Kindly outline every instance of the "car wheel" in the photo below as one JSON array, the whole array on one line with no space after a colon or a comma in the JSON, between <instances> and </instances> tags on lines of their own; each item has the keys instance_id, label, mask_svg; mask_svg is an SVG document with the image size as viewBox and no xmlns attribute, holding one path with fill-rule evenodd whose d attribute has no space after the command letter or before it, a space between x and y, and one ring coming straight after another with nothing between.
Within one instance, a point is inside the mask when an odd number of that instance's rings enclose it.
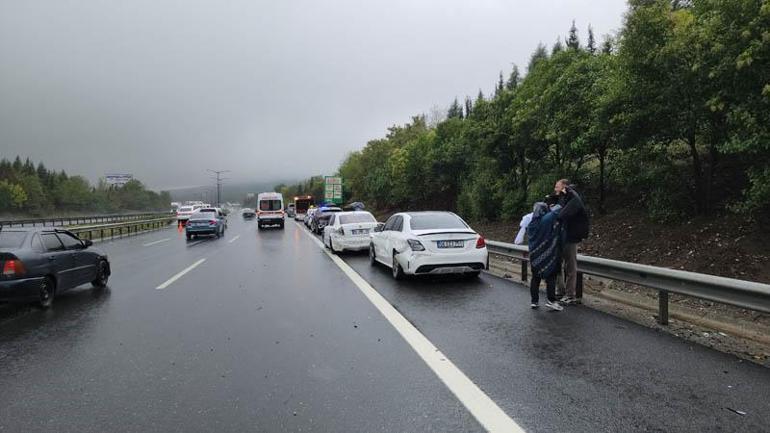
<instances>
[{"instance_id":1,"label":"car wheel","mask_svg":"<svg viewBox=\"0 0 770 433\"><path fill-rule=\"evenodd\" d=\"M42 281L39 290L39 304L41 308L46 309L52 306L55 295L55 284L53 280L49 277L45 277Z\"/></svg>"},{"instance_id":2,"label":"car wheel","mask_svg":"<svg viewBox=\"0 0 770 433\"><path fill-rule=\"evenodd\" d=\"M375 251L374 246L373 244L370 244L369 249L369 256L370 264L371 266L375 266L377 263Z\"/></svg>"},{"instance_id":3,"label":"car wheel","mask_svg":"<svg viewBox=\"0 0 770 433\"><path fill-rule=\"evenodd\" d=\"M97 272L96 279L92 281L92 286L95 288L102 288L106 287L109 278L108 271L108 263L104 260L100 260L97 266Z\"/></svg>"},{"instance_id":4,"label":"car wheel","mask_svg":"<svg viewBox=\"0 0 770 433\"><path fill-rule=\"evenodd\" d=\"M404 278L404 272L400 264L397 259L397 255L395 251L393 254L392 269L393 278L396 280L400 280Z\"/></svg>"},{"instance_id":5,"label":"car wheel","mask_svg":"<svg viewBox=\"0 0 770 433\"><path fill-rule=\"evenodd\" d=\"M464 274L464 277L470 280L470 279L474 279L480 276L480 271L472 271L474 272L469 272Z\"/></svg>"},{"instance_id":6,"label":"car wheel","mask_svg":"<svg viewBox=\"0 0 770 433\"><path fill-rule=\"evenodd\" d=\"M258 230L262 230L263 228L262 224L258 223Z\"/></svg>"},{"instance_id":7,"label":"car wheel","mask_svg":"<svg viewBox=\"0 0 770 433\"><path fill-rule=\"evenodd\" d=\"M220 238L222 235L222 230L220 229L218 230L217 230L215 234L216 238Z\"/></svg>"},{"instance_id":8,"label":"car wheel","mask_svg":"<svg viewBox=\"0 0 770 433\"><path fill-rule=\"evenodd\" d=\"M284 229L285 223L283 222L281 222L279 227L282 231Z\"/></svg>"}]
</instances>

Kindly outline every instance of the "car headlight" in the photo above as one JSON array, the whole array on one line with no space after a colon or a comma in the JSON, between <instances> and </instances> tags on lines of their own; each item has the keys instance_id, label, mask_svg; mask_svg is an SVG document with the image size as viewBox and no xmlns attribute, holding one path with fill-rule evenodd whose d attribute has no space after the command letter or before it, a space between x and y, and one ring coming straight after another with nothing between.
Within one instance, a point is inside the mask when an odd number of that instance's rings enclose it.
<instances>
[{"instance_id":1,"label":"car headlight","mask_svg":"<svg viewBox=\"0 0 770 433\"><path fill-rule=\"evenodd\" d=\"M425 248L421 242L417 240L413 239L408 239L407 242L410 247L413 251L423 251L426 249Z\"/></svg>"}]
</instances>

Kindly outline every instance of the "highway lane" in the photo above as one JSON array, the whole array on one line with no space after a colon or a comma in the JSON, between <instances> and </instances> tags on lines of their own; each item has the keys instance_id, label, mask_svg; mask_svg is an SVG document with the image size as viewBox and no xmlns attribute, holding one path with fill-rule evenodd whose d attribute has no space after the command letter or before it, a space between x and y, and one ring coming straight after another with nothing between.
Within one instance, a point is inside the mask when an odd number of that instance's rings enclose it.
<instances>
[{"instance_id":1,"label":"highway lane","mask_svg":"<svg viewBox=\"0 0 770 433\"><path fill-rule=\"evenodd\" d=\"M174 228L100 244L110 255L114 269L109 291L99 292L84 288L60 296L53 309L0 318L0 431L482 431L480 424L415 352L299 225L287 224L286 229L257 232L255 223L233 218L225 238L188 242ZM578 306L561 313L529 310L526 288L485 274L477 280L423 279L395 282L385 267L371 267L365 255L344 254L342 258L526 431L768 431L770 375L765 368ZM205 258L199 265L159 290L171 277ZM747 412L744 417L728 409Z\"/></svg>"},{"instance_id":2,"label":"highway lane","mask_svg":"<svg viewBox=\"0 0 770 433\"><path fill-rule=\"evenodd\" d=\"M585 307L569 307L560 313L529 309L529 288L485 273L476 281L459 281L446 278L423 278L397 282L392 279L389 269L379 266L372 267L365 255L343 254L345 261L373 286L525 429L532 432L567 431L574 432L699 431L770 431L770 371L763 367ZM743 417L730 409L747 413Z\"/></svg>"},{"instance_id":3,"label":"highway lane","mask_svg":"<svg viewBox=\"0 0 770 433\"><path fill-rule=\"evenodd\" d=\"M100 244L109 254L115 269L109 290L100 293L84 287L61 295L51 311L34 310L3 322L0 336L0 431L43 431L72 432L111 431L404 431L483 431L478 423L370 304L309 238L294 227L257 233L255 224L232 219L226 238L188 244L172 229ZM203 263L162 290L155 289L168 278L203 257ZM142 246L170 237L169 241Z\"/></svg>"}]
</instances>

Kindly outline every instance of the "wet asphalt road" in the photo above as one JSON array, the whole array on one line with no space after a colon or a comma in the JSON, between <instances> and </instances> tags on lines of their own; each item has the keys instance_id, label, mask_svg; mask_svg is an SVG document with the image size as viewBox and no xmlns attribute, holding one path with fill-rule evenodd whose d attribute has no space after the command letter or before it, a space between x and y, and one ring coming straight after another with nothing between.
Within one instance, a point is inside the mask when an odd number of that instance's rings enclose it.
<instances>
[{"instance_id":1,"label":"wet asphalt road","mask_svg":"<svg viewBox=\"0 0 770 433\"><path fill-rule=\"evenodd\" d=\"M286 229L257 232L255 224L232 217L226 237L189 243L174 228L97 245L109 254L114 269L108 291L94 291L85 286L60 295L49 312L21 306L0 306L0 432L195 432L202 431L438 432L483 431L482 427L354 285L298 225L287 224ZM486 274L474 281L423 279L394 283L386 268L370 266L365 256L347 254L342 257L523 428L535 432L562 431L770 431L770 370L580 306L561 313L529 310L527 289ZM206 260L161 291L155 288L200 259Z\"/></svg>"}]
</instances>

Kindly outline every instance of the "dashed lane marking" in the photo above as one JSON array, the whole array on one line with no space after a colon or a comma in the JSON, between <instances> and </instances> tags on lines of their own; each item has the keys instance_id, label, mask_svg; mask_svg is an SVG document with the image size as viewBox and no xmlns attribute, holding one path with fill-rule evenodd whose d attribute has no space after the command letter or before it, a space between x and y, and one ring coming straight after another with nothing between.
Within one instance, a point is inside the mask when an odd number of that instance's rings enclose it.
<instances>
[{"instance_id":1,"label":"dashed lane marking","mask_svg":"<svg viewBox=\"0 0 770 433\"><path fill-rule=\"evenodd\" d=\"M183 276L204 262L205 262L206 258L202 258L173 276L166 281L160 285L156 287L156 290L163 290Z\"/></svg>"},{"instance_id":2,"label":"dashed lane marking","mask_svg":"<svg viewBox=\"0 0 770 433\"><path fill-rule=\"evenodd\" d=\"M160 243L165 242L170 240L170 238L165 238L156 241L142 244L142 246L147 247L155 245Z\"/></svg>"},{"instance_id":3,"label":"dashed lane marking","mask_svg":"<svg viewBox=\"0 0 770 433\"><path fill-rule=\"evenodd\" d=\"M525 432L522 428L511 418L488 396L403 316L378 292L344 261L326 250L321 241L306 230L302 229L349 278L397 331L412 348L487 431L512 433Z\"/></svg>"},{"instance_id":4,"label":"dashed lane marking","mask_svg":"<svg viewBox=\"0 0 770 433\"><path fill-rule=\"evenodd\" d=\"M232 243L238 239L242 235L236 235L236 236L229 240L228 243Z\"/></svg>"}]
</instances>

